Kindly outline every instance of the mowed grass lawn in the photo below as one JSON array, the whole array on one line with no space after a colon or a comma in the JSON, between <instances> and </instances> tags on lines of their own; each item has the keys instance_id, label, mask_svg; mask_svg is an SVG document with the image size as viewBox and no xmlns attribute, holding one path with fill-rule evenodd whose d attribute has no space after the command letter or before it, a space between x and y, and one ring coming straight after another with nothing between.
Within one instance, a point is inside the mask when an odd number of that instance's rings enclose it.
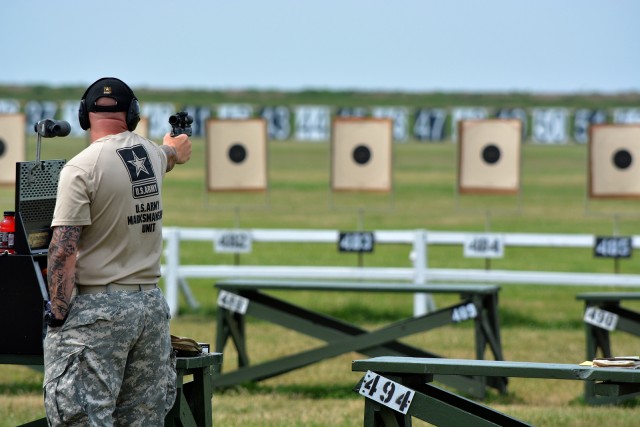
<instances>
[{"instance_id":1,"label":"mowed grass lawn","mask_svg":"<svg viewBox=\"0 0 640 427\"><path fill-rule=\"evenodd\" d=\"M450 144L395 143L393 164L394 190L391 194L331 194L329 187L330 164L329 143L269 142L269 194L207 194L205 187L204 140L195 138L193 161L177 168L166 178L163 212L163 225L185 227L311 229L354 230L360 226L368 230L431 230L517 232L610 235L616 230L622 235L635 235L640 228L638 201L590 201L586 200L587 147L578 145L551 146L523 145L521 198L505 197L456 196L456 145ZM260 383L215 393L213 424L227 426L356 426L362 423L363 398L351 390L361 376L350 371L352 360L364 357L353 352ZM508 360L579 363L586 359L581 304L575 297L580 292L617 289L582 287L519 285L504 285L500 291L500 312L505 356ZM587 407L582 400L582 382L511 379L507 397L491 393L486 403L536 425L557 426L637 425L637 404L633 401L617 407ZM253 252L239 257L214 252L212 243L183 243L182 263L195 264L315 265L358 265L357 256L337 253L335 245L254 243ZM412 313L411 295L376 295L294 292L280 294L291 301L374 329ZM541 271L614 272L614 262L609 259L594 259L591 249L507 248L504 258L491 261L491 268ZM0 365L0 426L13 426L43 415L41 388L42 374L27 367ZM212 280L189 280L190 288L201 306L194 310L182 299L180 315L172 320L172 333L215 343L215 293ZM249 351L253 363L313 347L319 342L265 322L248 321ZM466 323L408 337L406 341L447 357L473 358L473 327ZM439 268L485 268L484 260L464 258L460 247L439 247L429 249L429 266ZM379 246L362 260L365 266L410 267L409 247L398 245ZM85 144L85 140L65 138L43 141L42 159L69 158ZM640 354L640 339L613 333L613 350L618 355ZM640 274L637 257L620 261L620 273ZM13 188L0 188L0 203L5 211L13 207ZM224 353L226 370L236 365L236 353L228 346ZM442 307L456 299L451 296L435 296L436 304ZM36 155L30 140L29 160Z\"/></svg>"}]
</instances>

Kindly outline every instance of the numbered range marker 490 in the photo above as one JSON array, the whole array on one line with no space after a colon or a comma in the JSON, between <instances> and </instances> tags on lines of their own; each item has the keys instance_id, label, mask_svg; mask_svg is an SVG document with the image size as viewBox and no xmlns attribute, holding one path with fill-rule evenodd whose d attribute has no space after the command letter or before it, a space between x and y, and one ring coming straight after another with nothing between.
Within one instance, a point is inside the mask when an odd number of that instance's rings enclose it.
<instances>
[{"instance_id":1,"label":"numbered range marker 490","mask_svg":"<svg viewBox=\"0 0 640 427\"><path fill-rule=\"evenodd\" d=\"M613 331L616 329L619 317L617 314L604 310L594 306L591 306L586 308L584 316L584 322L592 325L609 331Z\"/></svg>"},{"instance_id":2,"label":"numbered range marker 490","mask_svg":"<svg viewBox=\"0 0 640 427\"><path fill-rule=\"evenodd\" d=\"M367 371L359 389L359 393L367 398L374 400L402 414L406 414L413 399L415 391L371 371Z\"/></svg>"}]
</instances>

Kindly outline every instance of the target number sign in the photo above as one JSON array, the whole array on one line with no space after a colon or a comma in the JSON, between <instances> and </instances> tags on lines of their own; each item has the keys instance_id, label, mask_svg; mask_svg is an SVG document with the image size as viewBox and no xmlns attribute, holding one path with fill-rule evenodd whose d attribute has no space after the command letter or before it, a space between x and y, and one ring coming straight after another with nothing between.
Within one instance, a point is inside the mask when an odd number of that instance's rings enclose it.
<instances>
[{"instance_id":1,"label":"target number sign","mask_svg":"<svg viewBox=\"0 0 640 427\"><path fill-rule=\"evenodd\" d=\"M373 252L375 243L373 232L339 232L338 247L339 252L357 252L362 253L366 252L368 253Z\"/></svg>"},{"instance_id":2,"label":"target number sign","mask_svg":"<svg viewBox=\"0 0 640 427\"><path fill-rule=\"evenodd\" d=\"M631 237L596 237L594 248L594 256L601 258L630 258L632 253L632 246Z\"/></svg>"},{"instance_id":3,"label":"target number sign","mask_svg":"<svg viewBox=\"0 0 640 427\"><path fill-rule=\"evenodd\" d=\"M594 306L591 306L586 308L584 316L584 322L591 325L610 331L614 331L617 325L619 317L617 314L604 310Z\"/></svg>"},{"instance_id":4,"label":"target number sign","mask_svg":"<svg viewBox=\"0 0 640 427\"><path fill-rule=\"evenodd\" d=\"M476 235L467 235L464 242L464 257L473 258L504 258L504 236L497 234L480 234Z\"/></svg>"},{"instance_id":5,"label":"target number sign","mask_svg":"<svg viewBox=\"0 0 640 427\"><path fill-rule=\"evenodd\" d=\"M467 320L474 319L478 316L478 312L475 304L471 303L467 303L453 308L452 315L452 321L455 323L459 323Z\"/></svg>"},{"instance_id":6,"label":"target number sign","mask_svg":"<svg viewBox=\"0 0 640 427\"><path fill-rule=\"evenodd\" d=\"M415 394L415 391L371 371L367 371L362 381L359 389L359 393L367 398L374 400L402 414L406 414Z\"/></svg>"},{"instance_id":7,"label":"target number sign","mask_svg":"<svg viewBox=\"0 0 640 427\"><path fill-rule=\"evenodd\" d=\"M249 299L233 293L224 290L220 290L217 301L217 305L222 308L226 309L230 311L244 315L248 308L249 303Z\"/></svg>"},{"instance_id":8,"label":"target number sign","mask_svg":"<svg viewBox=\"0 0 640 427\"><path fill-rule=\"evenodd\" d=\"M252 250L252 237L250 232L238 230L229 230L219 233L214 242L215 251L219 253L250 253Z\"/></svg>"}]
</instances>

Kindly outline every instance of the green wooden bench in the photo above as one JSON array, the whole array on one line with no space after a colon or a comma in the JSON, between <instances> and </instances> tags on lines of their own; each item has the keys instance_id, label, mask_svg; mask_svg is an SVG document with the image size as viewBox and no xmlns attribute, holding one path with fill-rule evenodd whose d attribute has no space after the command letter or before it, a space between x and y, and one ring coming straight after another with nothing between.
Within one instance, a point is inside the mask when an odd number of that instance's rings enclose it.
<instances>
[{"instance_id":1,"label":"green wooden bench","mask_svg":"<svg viewBox=\"0 0 640 427\"><path fill-rule=\"evenodd\" d=\"M208 353L193 357L179 357L176 362L177 378L176 384L177 388L175 404L165 418L165 426L188 427L212 427L212 419L213 376L215 372L219 372L223 358L221 353ZM192 381L184 383L184 379L192 375Z\"/></svg>"},{"instance_id":2,"label":"green wooden bench","mask_svg":"<svg viewBox=\"0 0 640 427\"><path fill-rule=\"evenodd\" d=\"M612 352L610 333L615 330L622 331L635 336L640 336L640 313L622 305L623 301L640 301L640 292L594 292L592 293L582 293L575 296L579 300L584 300L585 306L584 319L586 335L586 360L592 360L597 357L630 356L628 355L617 355ZM616 403L623 399L616 397L609 397L595 396L592 383L585 383L585 400L591 404L601 404ZM640 354L640 350L635 354Z\"/></svg>"},{"instance_id":3,"label":"green wooden bench","mask_svg":"<svg viewBox=\"0 0 640 427\"><path fill-rule=\"evenodd\" d=\"M494 359L503 360L497 307L499 287L491 285L465 285L445 284L420 285L408 283L333 282L325 281L232 280L216 282L218 291L217 332L215 350L222 353L228 341L232 342L238 352L238 369L228 372L223 371L215 377L215 387L225 387L267 379L342 354L354 351L369 356L380 356L443 357L429 351L402 343L396 340L407 336L467 320L475 322L475 358L484 360L486 351L490 350ZM316 291L320 292L403 293L451 293L460 295L460 301L452 305L418 317L410 317L373 331L369 331L345 321L289 303L263 291ZM247 342L246 316L253 316L316 338L327 343L318 347L254 365L250 364ZM501 393L506 393L507 379L464 376L438 378L445 384L478 397L485 397L487 387L494 387Z\"/></svg>"},{"instance_id":4,"label":"green wooden bench","mask_svg":"<svg viewBox=\"0 0 640 427\"><path fill-rule=\"evenodd\" d=\"M557 379L585 381L594 385L594 390L598 395L619 396L640 393L640 370L625 368L600 368L575 364L562 364L479 360L397 357L378 357L365 360L355 360L352 364L352 371L367 373L355 388L359 393L365 396L364 415L364 427L391 426L410 427L412 416L435 425L451 427L488 426L529 426L529 424L486 406L430 384L439 375L461 375Z\"/></svg>"}]
</instances>

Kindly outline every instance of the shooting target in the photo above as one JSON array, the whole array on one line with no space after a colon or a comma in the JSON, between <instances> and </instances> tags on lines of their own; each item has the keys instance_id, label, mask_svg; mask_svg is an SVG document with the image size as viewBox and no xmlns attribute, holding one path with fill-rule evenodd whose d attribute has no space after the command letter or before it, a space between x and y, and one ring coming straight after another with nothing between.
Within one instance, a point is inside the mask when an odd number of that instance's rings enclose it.
<instances>
[{"instance_id":1,"label":"shooting target","mask_svg":"<svg viewBox=\"0 0 640 427\"><path fill-rule=\"evenodd\" d=\"M392 135L393 123L391 119L360 118L335 118L333 124L331 155L331 188L335 191L376 191L387 192L391 190L391 181Z\"/></svg>"},{"instance_id":2,"label":"shooting target","mask_svg":"<svg viewBox=\"0 0 640 427\"><path fill-rule=\"evenodd\" d=\"M209 119L206 124L206 141L207 187L209 192L222 191L265 191L267 187L267 152L266 148L267 134L266 121L262 119L248 119L244 120L232 119L223 120L217 119Z\"/></svg>"},{"instance_id":3,"label":"shooting target","mask_svg":"<svg viewBox=\"0 0 640 427\"><path fill-rule=\"evenodd\" d=\"M592 125L590 129L589 154L589 194L591 198L640 198L640 125L633 125L615 124L613 125Z\"/></svg>"},{"instance_id":4,"label":"shooting target","mask_svg":"<svg viewBox=\"0 0 640 427\"><path fill-rule=\"evenodd\" d=\"M0 185L6 184L15 185L16 169L16 163L26 161L25 117L21 114L0 114Z\"/></svg>"},{"instance_id":5,"label":"shooting target","mask_svg":"<svg viewBox=\"0 0 640 427\"><path fill-rule=\"evenodd\" d=\"M458 193L475 194L517 194L520 186L521 126L520 120L514 119L486 119L482 120L463 120L459 122L458 167Z\"/></svg>"}]
</instances>

